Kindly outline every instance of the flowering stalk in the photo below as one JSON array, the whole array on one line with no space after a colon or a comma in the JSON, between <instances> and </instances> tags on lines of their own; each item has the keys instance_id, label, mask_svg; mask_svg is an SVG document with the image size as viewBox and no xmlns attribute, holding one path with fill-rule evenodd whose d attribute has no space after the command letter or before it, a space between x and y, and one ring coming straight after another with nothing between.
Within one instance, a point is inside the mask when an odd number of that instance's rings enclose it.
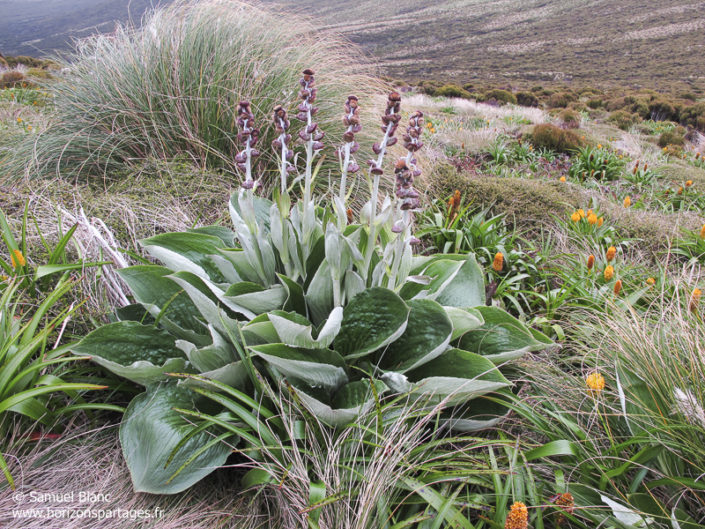
<instances>
[{"instance_id":1,"label":"flowering stalk","mask_svg":"<svg viewBox=\"0 0 705 529\"><path fill-rule=\"evenodd\" d=\"M318 129L317 123L313 123L313 117L319 109L313 105L317 96L313 69L305 69L299 83L302 87L299 93L301 102L298 107L299 112L296 117L299 121L306 123L306 127L299 132L299 138L306 142L306 161L303 206L303 223L305 235L310 234L311 230L309 226L311 219L309 218L313 211L311 202L312 182L313 178L312 171L312 165L315 155L325 146L321 141L325 134Z\"/></svg>"},{"instance_id":2,"label":"flowering stalk","mask_svg":"<svg viewBox=\"0 0 705 529\"><path fill-rule=\"evenodd\" d=\"M286 192L287 175L295 171L295 169L289 161L293 156L293 151L288 149L288 145L291 139L291 135L287 132L291 123L288 119L286 110L281 105L277 105L274 109L274 114L273 119L275 128L279 135L272 143L273 148L277 150L281 150L280 179L280 192L283 196Z\"/></svg>"},{"instance_id":3,"label":"flowering stalk","mask_svg":"<svg viewBox=\"0 0 705 529\"><path fill-rule=\"evenodd\" d=\"M393 288L408 244L417 244L421 242L411 235L410 230L412 218L411 213L420 207L419 194L413 187L414 177L418 177L421 173L415 166L416 160L413 154L424 145L420 140L423 129L423 115L419 110L411 115L407 129L402 139L408 155L399 159L395 165L396 186L395 191L398 207L401 212L401 218L394 222L392 231L398 234L394 261L392 265L391 288Z\"/></svg>"},{"instance_id":4,"label":"flowering stalk","mask_svg":"<svg viewBox=\"0 0 705 529\"><path fill-rule=\"evenodd\" d=\"M347 127L346 131L343 135L344 144L342 151L338 153L343 159L341 171L341 179L339 193L339 199L344 205L346 198L346 181L348 172L352 174L356 173L360 168L351 156L359 149L359 145L355 140L355 134L359 132L362 128L360 124L358 98L352 94L348 98L345 104L345 114L343 118L343 122Z\"/></svg>"},{"instance_id":5,"label":"flowering stalk","mask_svg":"<svg viewBox=\"0 0 705 529\"><path fill-rule=\"evenodd\" d=\"M254 147L259 137L259 130L254 127L254 116L250 108L250 103L247 101L242 101L238 103L237 112L238 117L237 122L239 129L237 136L238 141L244 145L244 149L235 156L236 166L245 172L245 180L242 184L242 187L247 190L253 190L255 183L252 177L252 163L254 158L258 157L260 153Z\"/></svg>"},{"instance_id":6,"label":"flowering stalk","mask_svg":"<svg viewBox=\"0 0 705 529\"><path fill-rule=\"evenodd\" d=\"M397 139L393 137L401 117L399 113L401 97L397 92L391 92L388 97L386 110L382 120L383 124L382 129L384 136L381 142L373 144L373 152L378 155L376 160L372 159L367 161L370 167L369 172L373 180L371 193L370 206L369 231L368 242L365 255L365 272L369 271L369 267L376 243L377 236L375 222L377 201L378 199L380 178L383 173L382 164L388 146L392 146L396 143Z\"/></svg>"}]
</instances>

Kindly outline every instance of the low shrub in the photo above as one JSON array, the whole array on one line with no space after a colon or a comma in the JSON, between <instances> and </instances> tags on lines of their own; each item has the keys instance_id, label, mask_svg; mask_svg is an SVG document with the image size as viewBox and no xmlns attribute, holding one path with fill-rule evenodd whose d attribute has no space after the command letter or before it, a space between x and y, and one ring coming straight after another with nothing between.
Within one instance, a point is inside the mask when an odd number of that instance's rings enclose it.
<instances>
[{"instance_id":1,"label":"low shrub","mask_svg":"<svg viewBox=\"0 0 705 529\"><path fill-rule=\"evenodd\" d=\"M14 70L12 71L6 71L0 75L0 89L8 88L12 88L20 85L24 82L26 82L26 78L23 73Z\"/></svg>"},{"instance_id":2,"label":"low shrub","mask_svg":"<svg viewBox=\"0 0 705 529\"><path fill-rule=\"evenodd\" d=\"M613 123L619 128L626 131L630 129L634 125L640 121L640 118L637 114L633 114L623 110L619 110L612 113L608 119L608 122Z\"/></svg>"},{"instance_id":3,"label":"low shrub","mask_svg":"<svg viewBox=\"0 0 705 529\"><path fill-rule=\"evenodd\" d=\"M659 137L658 142L659 147L663 147L672 146L682 147L685 143L685 138L684 138L686 131L683 127L676 127L675 129L663 132Z\"/></svg>"},{"instance_id":4,"label":"low shrub","mask_svg":"<svg viewBox=\"0 0 705 529\"><path fill-rule=\"evenodd\" d=\"M559 113L559 118L563 124L567 128L579 128L582 118L579 113L572 109L566 109Z\"/></svg>"},{"instance_id":5,"label":"low shrub","mask_svg":"<svg viewBox=\"0 0 705 529\"><path fill-rule=\"evenodd\" d=\"M439 97L460 98L469 99L473 98L472 97L471 93L457 85L451 84L446 84L434 90L432 95Z\"/></svg>"},{"instance_id":6,"label":"low shrub","mask_svg":"<svg viewBox=\"0 0 705 529\"><path fill-rule=\"evenodd\" d=\"M530 135L529 140L534 147L538 149L544 148L559 152L570 152L579 149L584 143L577 134L569 130L565 130L552 124L539 124L534 127Z\"/></svg>"},{"instance_id":7,"label":"low shrub","mask_svg":"<svg viewBox=\"0 0 705 529\"><path fill-rule=\"evenodd\" d=\"M539 99L533 94L529 92L522 92L517 92L516 96L517 104L527 107L539 107Z\"/></svg>"},{"instance_id":8,"label":"low shrub","mask_svg":"<svg viewBox=\"0 0 705 529\"><path fill-rule=\"evenodd\" d=\"M517 98L510 92L506 90L498 89L494 89L484 93L484 101L491 101L493 100L498 102L501 104L517 104Z\"/></svg>"},{"instance_id":9,"label":"low shrub","mask_svg":"<svg viewBox=\"0 0 705 529\"><path fill-rule=\"evenodd\" d=\"M684 125L689 125L696 128L701 131L705 132L705 103L697 103L697 104L684 107L680 116L680 122Z\"/></svg>"},{"instance_id":10,"label":"low shrub","mask_svg":"<svg viewBox=\"0 0 705 529\"><path fill-rule=\"evenodd\" d=\"M655 121L665 121L669 120L676 121L678 120L678 112L674 105L666 101L657 99L648 103L648 110L649 118Z\"/></svg>"},{"instance_id":11,"label":"low shrub","mask_svg":"<svg viewBox=\"0 0 705 529\"><path fill-rule=\"evenodd\" d=\"M605 105L603 99L599 98L594 98L589 100L588 99L587 106L592 109L597 109Z\"/></svg>"},{"instance_id":12,"label":"low shrub","mask_svg":"<svg viewBox=\"0 0 705 529\"><path fill-rule=\"evenodd\" d=\"M549 108L563 108L567 107L570 103L576 100L575 95L565 92L558 92L551 95L548 100L547 104Z\"/></svg>"}]
</instances>

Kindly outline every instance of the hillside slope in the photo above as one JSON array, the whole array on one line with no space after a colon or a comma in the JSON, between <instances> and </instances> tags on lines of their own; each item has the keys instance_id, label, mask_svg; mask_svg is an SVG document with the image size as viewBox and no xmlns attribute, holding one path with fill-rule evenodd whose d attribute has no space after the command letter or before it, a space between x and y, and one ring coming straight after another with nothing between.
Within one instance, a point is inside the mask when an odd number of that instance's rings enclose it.
<instances>
[{"instance_id":1,"label":"hillside slope","mask_svg":"<svg viewBox=\"0 0 705 529\"><path fill-rule=\"evenodd\" d=\"M266 2L321 18L325 24L321 29L332 29L340 32L379 59L384 70L390 75L409 79L444 78L465 82L475 79L522 80L568 80L629 83L666 87L676 81L703 83L705 77L705 2L674 0L667 2L647 0L440 0L432 3L415 0L401 0L382 4L375 0L348 2L341 0L267 0Z\"/></svg>"}]
</instances>

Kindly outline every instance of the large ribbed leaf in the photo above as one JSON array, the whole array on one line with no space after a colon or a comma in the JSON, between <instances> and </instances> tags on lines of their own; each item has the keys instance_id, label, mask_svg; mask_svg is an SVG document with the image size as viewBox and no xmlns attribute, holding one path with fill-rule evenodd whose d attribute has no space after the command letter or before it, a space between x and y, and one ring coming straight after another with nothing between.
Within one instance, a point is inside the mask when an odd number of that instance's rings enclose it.
<instances>
[{"instance_id":1,"label":"large ribbed leaf","mask_svg":"<svg viewBox=\"0 0 705 529\"><path fill-rule=\"evenodd\" d=\"M510 382L506 379L493 363L479 355L458 349L450 349L439 357L406 374L416 392L447 398L449 405L460 404L478 396L509 386Z\"/></svg>"},{"instance_id":2,"label":"large ribbed leaf","mask_svg":"<svg viewBox=\"0 0 705 529\"><path fill-rule=\"evenodd\" d=\"M328 263L324 260L316 272L307 289L305 297L307 303L310 310L311 320L317 325L326 320L334 307L333 296L333 287Z\"/></svg>"},{"instance_id":3,"label":"large ribbed leaf","mask_svg":"<svg viewBox=\"0 0 705 529\"><path fill-rule=\"evenodd\" d=\"M484 320L483 325L464 334L460 340L458 347L479 354L496 363L511 360L519 357L528 352L540 350L554 344L551 340L539 332L530 329L518 320L499 307L477 307Z\"/></svg>"},{"instance_id":4,"label":"large ribbed leaf","mask_svg":"<svg viewBox=\"0 0 705 529\"><path fill-rule=\"evenodd\" d=\"M343 316L343 309L337 306L331 313L317 336L314 338L315 331L311 322L307 320L299 314L294 312L288 313L281 311L273 311L268 314L269 320L273 325L282 343L293 347L310 348L326 348L330 346L340 329Z\"/></svg>"},{"instance_id":5,"label":"large ribbed leaf","mask_svg":"<svg viewBox=\"0 0 705 529\"><path fill-rule=\"evenodd\" d=\"M406 329L400 338L391 343L380 355L379 366L383 369L402 373L415 368L435 358L443 352L449 344L453 330L452 322L441 305L431 300L409 300L410 312Z\"/></svg>"},{"instance_id":6,"label":"large ribbed leaf","mask_svg":"<svg viewBox=\"0 0 705 529\"><path fill-rule=\"evenodd\" d=\"M183 352L176 347L174 337L161 329L129 321L122 321L101 327L90 333L77 344L72 346L72 352L79 355L90 355L95 362L118 375L145 386L166 378L164 373L185 371L186 367L186 359Z\"/></svg>"},{"instance_id":7,"label":"large ribbed leaf","mask_svg":"<svg viewBox=\"0 0 705 529\"><path fill-rule=\"evenodd\" d=\"M195 345L189 342L181 340L176 340L176 345L184 352L191 363L200 373L217 369L240 359L235 347L218 332L213 326L209 326L212 344L199 348Z\"/></svg>"},{"instance_id":8,"label":"large ribbed leaf","mask_svg":"<svg viewBox=\"0 0 705 529\"><path fill-rule=\"evenodd\" d=\"M337 353L328 349L307 349L290 347L283 344L270 344L251 347L250 349L254 355L258 356L276 368L280 372L286 376L300 380L313 387L319 387L329 391L333 391L348 381L345 369L345 363L342 357Z\"/></svg>"},{"instance_id":9,"label":"large ribbed leaf","mask_svg":"<svg viewBox=\"0 0 705 529\"><path fill-rule=\"evenodd\" d=\"M200 313L203 320L214 327L214 328L223 335L228 335L228 329L234 328L235 323L217 303L218 297L211 291L216 287L205 279L201 278L194 274L187 272L179 272L169 277L184 289Z\"/></svg>"},{"instance_id":10,"label":"large ribbed leaf","mask_svg":"<svg viewBox=\"0 0 705 529\"><path fill-rule=\"evenodd\" d=\"M218 255L225 246L222 240L218 237L203 233L179 232L159 234L144 240L140 241L147 252L153 257L161 261L166 266L175 271L185 270L203 276L208 277L217 282L225 280L220 271L209 255Z\"/></svg>"},{"instance_id":11,"label":"large ribbed leaf","mask_svg":"<svg viewBox=\"0 0 705 529\"><path fill-rule=\"evenodd\" d=\"M297 396L310 413L323 422L331 426L343 426L355 421L358 417L374 407L375 399L370 380L361 380L344 385L333 398L332 402L328 403L311 395L297 386ZM386 389L383 383L375 381L375 389L378 395L383 393Z\"/></svg>"},{"instance_id":12,"label":"large ribbed leaf","mask_svg":"<svg viewBox=\"0 0 705 529\"><path fill-rule=\"evenodd\" d=\"M230 286L223 297L219 299L230 308L235 311L242 313L247 313L251 318L256 315L283 308L287 296L287 291L280 285L276 285L270 288L265 288L257 284L249 282L239 282Z\"/></svg>"},{"instance_id":13,"label":"large ribbed leaf","mask_svg":"<svg viewBox=\"0 0 705 529\"><path fill-rule=\"evenodd\" d=\"M436 301L445 306L460 307L473 307L485 305L485 293L484 276L482 271L475 259L473 254L468 254L467 258L461 265L453 276L449 281L444 281L441 287L437 289Z\"/></svg>"},{"instance_id":14,"label":"large ribbed leaf","mask_svg":"<svg viewBox=\"0 0 705 529\"><path fill-rule=\"evenodd\" d=\"M118 270L118 274L129 286L137 302L145 306L151 315L161 321L169 320L180 328L198 334L203 334L205 329L197 319L199 312L189 297L179 285L167 277L172 271L165 267L153 265L140 265Z\"/></svg>"},{"instance_id":15,"label":"large ribbed leaf","mask_svg":"<svg viewBox=\"0 0 705 529\"><path fill-rule=\"evenodd\" d=\"M410 310L404 301L396 294L390 290L378 287L373 287L362 292L353 298L344 309L341 327L334 343L335 349L348 359L360 357L384 347L399 338L405 331Z\"/></svg>"},{"instance_id":16,"label":"large ribbed leaf","mask_svg":"<svg viewBox=\"0 0 705 529\"><path fill-rule=\"evenodd\" d=\"M469 331L477 328L483 325L484 321L482 315L477 309L450 307L444 307L445 310L453 325L453 331L451 341L456 340Z\"/></svg>"},{"instance_id":17,"label":"large ribbed leaf","mask_svg":"<svg viewBox=\"0 0 705 529\"><path fill-rule=\"evenodd\" d=\"M231 449L223 443L216 443L199 453L214 437L212 433L202 431L183 441L194 429L192 421L181 416L174 408L193 409L192 391L172 384L163 384L135 397L127 408L121 424L119 437L135 491L156 494L173 494L183 491L225 463Z\"/></svg>"}]
</instances>

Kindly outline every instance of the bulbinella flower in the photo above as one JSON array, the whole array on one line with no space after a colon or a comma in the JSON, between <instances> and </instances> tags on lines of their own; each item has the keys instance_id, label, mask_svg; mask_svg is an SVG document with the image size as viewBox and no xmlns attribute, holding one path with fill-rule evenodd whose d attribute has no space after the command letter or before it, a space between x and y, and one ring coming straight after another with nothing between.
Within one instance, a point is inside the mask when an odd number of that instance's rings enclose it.
<instances>
[{"instance_id":1,"label":"bulbinella flower","mask_svg":"<svg viewBox=\"0 0 705 529\"><path fill-rule=\"evenodd\" d=\"M602 226L604 222L604 218L603 217L599 217L597 223L598 227L600 227Z\"/></svg>"},{"instance_id":2,"label":"bulbinella flower","mask_svg":"<svg viewBox=\"0 0 705 529\"><path fill-rule=\"evenodd\" d=\"M11 260L14 268L18 268L26 266L26 261L21 251L17 249L14 249L11 255Z\"/></svg>"},{"instance_id":3,"label":"bulbinella flower","mask_svg":"<svg viewBox=\"0 0 705 529\"><path fill-rule=\"evenodd\" d=\"M701 238L705 239L705 224L703 224L703 225L700 232L700 238Z\"/></svg>"},{"instance_id":4,"label":"bulbinella flower","mask_svg":"<svg viewBox=\"0 0 705 529\"><path fill-rule=\"evenodd\" d=\"M580 221L581 218L578 212L576 211L571 215L571 219L573 222L577 222Z\"/></svg>"},{"instance_id":5,"label":"bulbinella flower","mask_svg":"<svg viewBox=\"0 0 705 529\"><path fill-rule=\"evenodd\" d=\"M492 266L495 271L499 272L503 269L504 263L504 257L502 253L501 252L497 252L494 257L494 258Z\"/></svg>"},{"instance_id":6,"label":"bulbinella flower","mask_svg":"<svg viewBox=\"0 0 705 529\"><path fill-rule=\"evenodd\" d=\"M685 182L685 186L687 187L691 187L693 185L693 181L692 180L688 180Z\"/></svg>"},{"instance_id":7,"label":"bulbinella flower","mask_svg":"<svg viewBox=\"0 0 705 529\"><path fill-rule=\"evenodd\" d=\"M615 295L618 296L619 296L620 293L622 288L622 282L621 280L617 280L614 286L614 288L613 290Z\"/></svg>"},{"instance_id":8,"label":"bulbinella flower","mask_svg":"<svg viewBox=\"0 0 705 529\"><path fill-rule=\"evenodd\" d=\"M606 254L606 258L608 262L613 260L615 258L617 250L614 246L610 246L607 251Z\"/></svg>"},{"instance_id":9,"label":"bulbinella flower","mask_svg":"<svg viewBox=\"0 0 705 529\"><path fill-rule=\"evenodd\" d=\"M628 209L631 205L631 200L630 196L626 196L623 202L623 206Z\"/></svg>"},{"instance_id":10,"label":"bulbinella flower","mask_svg":"<svg viewBox=\"0 0 705 529\"><path fill-rule=\"evenodd\" d=\"M587 376L586 380L586 384L591 392L598 393L605 389L605 380L603 376L598 372L594 372Z\"/></svg>"},{"instance_id":11,"label":"bulbinella flower","mask_svg":"<svg viewBox=\"0 0 705 529\"><path fill-rule=\"evenodd\" d=\"M647 285L651 286L655 284L656 280L654 279L656 278L650 277L646 280Z\"/></svg>"},{"instance_id":12,"label":"bulbinella flower","mask_svg":"<svg viewBox=\"0 0 705 529\"><path fill-rule=\"evenodd\" d=\"M593 268L595 260L595 256L591 254L588 258L587 261L587 266L588 270L591 270Z\"/></svg>"},{"instance_id":13,"label":"bulbinella flower","mask_svg":"<svg viewBox=\"0 0 705 529\"><path fill-rule=\"evenodd\" d=\"M598 222L598 220L597 216L593 213L592 213L588 215L587 219L589 223L589 224L594 225Z\"/></svg>"},{"instance_id":14,"label":"bulbinella flower","mask_svg":"<svg viewBox=\"0 0 705 529\"><path fill-rule=\"evenodd\" d=\"M604 277L605 281L609 281L613 278L614 274L614 270L613 266L609 265L605 268L604 273Z\"/></svg>"},{"instance_id":15,"label":"bulbinella flower","mask_svg":"<svg viewBox=\"0 0 705 529\"><path fill-rule=\"evenodd\" d=\"M528 529L528 510L525 504L521 502L514 502L511 507L505 522L505 529Z\"/></svg>"},{"instance_id":16,"label":"bulbinella flower","mask_svg":"<svg viewBox=\"0 0 705 529\"><path fill-rule=\"evenodd\" d=\"M565 176L561 176L559 180L561 182L566 182L566 178Z\"/></svg>"},{"instance_id":17,"label":"bulbinella flower","mask_svg":"<svg viewBox=\"0 0 705 529\"><path fill-rule=\"evenodd\" d=\"M689 302L689 309L691 312L695 312L698 310L699 302L702 292L700 288L695 288L692 293Z\"/></svg>"}]
</instances>

